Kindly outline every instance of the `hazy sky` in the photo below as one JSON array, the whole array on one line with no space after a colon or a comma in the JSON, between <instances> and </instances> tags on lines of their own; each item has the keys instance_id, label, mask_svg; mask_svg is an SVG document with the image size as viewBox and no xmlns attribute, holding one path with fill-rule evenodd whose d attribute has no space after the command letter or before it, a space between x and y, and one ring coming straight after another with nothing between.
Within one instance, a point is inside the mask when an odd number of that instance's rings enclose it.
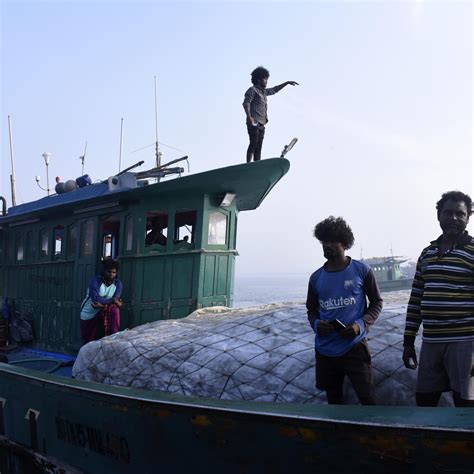
<instances>
[{"instance_id":1,"label":"hazy sky","mask_svg":"<svg viewBox=\"0 0 474 474\"><path fill-rule=\"evenodd\" d=\"M300 140L288 156L292 168L257 210L239 214L237 274L310 272L323 262L320 246L311 235L314 224L331 214L344 217L352 227L357 241L349 254L356 258L394 254L416 257L425 245L440 234L434 206L443 191L457 189L473 194L473 9L471 1L329 2L127 2L107 1L90 3L75 1L35 2L1 1L1 170L0 193L10 201L10 165L7 116L12 115L18 203L43 197L33 178L40 174L45 185L43 151L51 152L50 181L58 174L64 180L81 175L80 157L87 139L86 171L94 180L106 178L118 171L120 119L124 118L123 168L144 158L148 168L154 164L154 147L131 153L155 141L153 76L158 78L158 140L183 151L162 147L165 161L189 154L192 173L243 162L248 141L242 104L244 91L250 86L250 72L260 64L270 69L269 86L288 80L298 80L300 87L288 87L269 99L269 119L262 156L278 157L284 144L296 136Z\"/></svg>"}]
</instances>

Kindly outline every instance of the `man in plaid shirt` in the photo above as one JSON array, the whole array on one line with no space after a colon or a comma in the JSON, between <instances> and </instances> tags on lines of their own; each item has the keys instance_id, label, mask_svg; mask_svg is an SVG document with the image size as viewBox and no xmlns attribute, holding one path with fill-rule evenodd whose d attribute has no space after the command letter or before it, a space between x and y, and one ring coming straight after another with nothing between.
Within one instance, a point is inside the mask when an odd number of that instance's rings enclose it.
<instances>
[{"instance_id":1,"label":"man in plaid shirt","mask_svg":"<svg viewBox=\"0 0 474 474\"><path fill-rule=\"evenodd\" d=\"M251 161L253 156L254 161L261 160L261 152L263 140L265 132L265 126L268 121L267 112L267 96L275 94L288 85L299 85L294 81L287 81L271 88L266 88L268 79L270 74L268 70L260 66L255 69L251 74L251 79L253 86L248 89L245 94L243 105L246 115L246 121L250 142L247 151L247 162Z\"/></svg>"}]
</instances>

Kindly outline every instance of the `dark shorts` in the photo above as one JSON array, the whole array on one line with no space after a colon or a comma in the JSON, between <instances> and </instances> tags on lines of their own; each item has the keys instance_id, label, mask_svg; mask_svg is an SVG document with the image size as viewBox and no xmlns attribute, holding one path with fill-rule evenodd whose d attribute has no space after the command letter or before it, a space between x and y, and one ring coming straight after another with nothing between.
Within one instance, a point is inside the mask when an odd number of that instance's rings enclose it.
<instances>
[{"instance_id":1,"label":"dark shorts","mask_svg":"<svg viewBox=\"0 0 474 474\"><path fill-rule=\"evenodd\" d=\"M342 356L336 357L329 357L321 354L316 351L316 388L327 391L335 392L342 391L343 384L345 376L347 375L359 399L374 398L373 375L372 376L371 356L368 347L367 342L364 340L355 345L352 349Z\"/></svg>"}]
</instances>

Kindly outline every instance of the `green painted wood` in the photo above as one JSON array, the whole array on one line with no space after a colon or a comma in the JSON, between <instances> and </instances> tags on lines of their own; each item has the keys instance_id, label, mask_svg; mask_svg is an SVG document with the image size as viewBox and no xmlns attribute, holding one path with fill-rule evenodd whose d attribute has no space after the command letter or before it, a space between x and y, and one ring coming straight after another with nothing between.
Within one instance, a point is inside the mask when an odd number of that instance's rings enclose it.
<instances>
[{"instance_id":1,"label":"green painted wood","mask_svg":"<svg viewBox=\"0 0 474 474\"><path fill-rule=\"evenodd\" d=\"M181 256L177 255L172 261L171 282L171 300L177 300L185 298L192 298L192 283L194 267L194 262L192 256L185 255Z\"/></svg>"},{"instance_id":2,"label":"green painted wood","mask_svg":"<svg viewBox=\"0 0 474 474\"><path fill-rule=\"evenodd\" d=\"M203 297L213 296L214 286L214 279L215 271L217 256L215 255L205 255L204 260L204 269L203 292Z\"/></svg>"},{"instance_id":3,"label":"green painted wood","mask_svg":"<svg viewBox=\"0 0 474 474\"><path fill-rule=\"evenodd\" d=\"M297 472L406 473L433 472L471 472L474 464L474 418L469 408L447 408L375 407L277 404L227 401L174 395L65 379L51 375L39 375L34 371L2 365L0 369L0 397L5 400L3 406L4 432L9 439L27 448L31 447L32 428L25 416L30 408L39 412L35 428L39 453L62 461L87 473L108 472L120 473L191 472L261 473L270 471L278 473Z\"/></svg>"},{"instance_id":4,"label":"green painted wood","mask_svg":"<svg viewBox=\"0 0 474 474\"><path fill-rule=\"evenodd\" d=\"M228 255L221 255L217 257L217 262L215 291L215 295L226 295L228 287L228 279L229 261L231 257Z\"/></svg>"},{"instance_id":5,"label":"green painted wood","mask_svg":"<svg viewBox=\"0 0 474 474\"><path fill-rule=\"evenodd\" d=\"M144 260L142 267L142 285L141 301L145 303L147 302L160 301L164 300L164 289L167 276L166 268L167 262L166 258L154 258L152 259Z\"/></svg>"},{"instance_id":6,"label":"green painted wood","mask_svg":"<svg viewBox=\"0 0 474 474\"><path fill-rule=\"evenodd\" d=\"M1 236L0 297L6 297L13 301L17 310L32 313L37 345L51 349L73 353L80 347L79 328L79 309L91 277L99 273L103 244L102 239L105 231L114 233L114 240L119 244L117 257L122 266L119 276L124 284L121 328L130 327L160 319L184 317L199 307L231 304L235 263L236 220L239 210L254 209L288 170L289 162L284 159L270 159L255 163L232 166L147 186L73 203L49 206L47 210L32 211L27 214L0 217ZM158 211L168 214L168 238L166 246L145 246L147 214ZM173 243L175 217L189 211L195 212L194 243ZM208 243L209 215L217 212L227 217L225 244ZM89 222L94 228L93 237L84 254L84 228ZM54 255L55 228L63 228L60 255ZM236 193L235 201L227 208L219 207L225 192ZM133 231L131 245L127 245L126 224L130 220ZM41 253L42 235L47 239L49 251L47 257ZM113 202L115 207L83 211L94 206L107 206ZM17 260L19 247L23 246L23 260ZM16 226L32 218L35 222ZM77 235L73 241L74 228Z\"/></svg>"}]
</instances>

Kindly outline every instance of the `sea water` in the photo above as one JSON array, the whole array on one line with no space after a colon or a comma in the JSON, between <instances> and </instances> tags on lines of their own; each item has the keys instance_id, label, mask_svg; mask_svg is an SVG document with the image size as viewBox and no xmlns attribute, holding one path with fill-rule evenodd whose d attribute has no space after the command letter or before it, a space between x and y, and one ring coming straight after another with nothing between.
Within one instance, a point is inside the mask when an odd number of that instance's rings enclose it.
<instances>
[{"instance_id":1,"label":"sea water","mask_svg":"<svg viewBox=\"0 0 474 474\"><path fill-rule=\"evenodd\" d=\"M236 275L234 286L234 307L246 307L255 306L272 303L291 302L300 303L305 302L307 294L308 282L309 275L301 274L288 274L284 275Z\"/></svg>"},{"instance_id":2,"label":"sea water","mask_svg":"<svg viewBox=\"0 0 474 474\"><path fill-rule=\"evenodd\" d=\"M237 275L235 276L234 291L234 300L233 307L248 307L274 303L290 302L296 304L305 302L308 288L309 274L262 275ZM385 304L407 304L411 290L396 291L381 293Z\"/></svg>"}]
</instances>

